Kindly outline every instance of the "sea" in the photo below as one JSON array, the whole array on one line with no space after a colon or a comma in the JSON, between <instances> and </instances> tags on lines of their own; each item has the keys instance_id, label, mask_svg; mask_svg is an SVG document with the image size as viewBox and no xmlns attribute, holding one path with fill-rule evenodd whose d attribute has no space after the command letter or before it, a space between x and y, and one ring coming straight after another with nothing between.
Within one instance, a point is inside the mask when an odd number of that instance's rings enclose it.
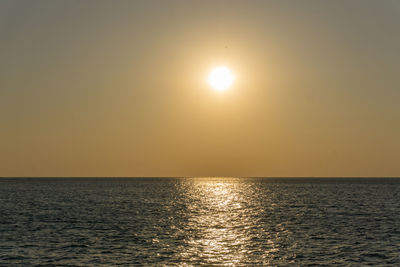
<instances>
[{"instance_id":1,"label":"sea","mask_svg":"<svg viewBox=\"0 0 400 267\"><path fill-rule=\"evenodd\" d=\"M0 266L241 266L400 266L400 179L394 178L0 178Z\"/></svg>"}]
</instances>

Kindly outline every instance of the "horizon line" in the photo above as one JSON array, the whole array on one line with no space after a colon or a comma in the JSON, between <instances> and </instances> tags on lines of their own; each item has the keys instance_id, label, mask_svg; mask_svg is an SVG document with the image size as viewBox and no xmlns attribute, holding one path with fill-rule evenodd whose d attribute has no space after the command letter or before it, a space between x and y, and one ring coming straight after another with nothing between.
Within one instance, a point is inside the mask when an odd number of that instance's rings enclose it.
<instances>
[{"instance_id":1,"label":"horizon line","mask_svg":"<svg viewBox=\"0 0 400 267\"><path fill-rule=\"evenodd\" d=\"M15 178L29 179L42 178L56 178L54 179L61 178L93 178L91 179L101 178L105 179L109 178L116 179L121 178L126 179L133 178L149 178L147 179L156 178L253 178L276 179L303 179L305 178L312 179L365 179L390 178L399 179L400 176L0 176L0 179Z\"/></svg>"}]
</instances>

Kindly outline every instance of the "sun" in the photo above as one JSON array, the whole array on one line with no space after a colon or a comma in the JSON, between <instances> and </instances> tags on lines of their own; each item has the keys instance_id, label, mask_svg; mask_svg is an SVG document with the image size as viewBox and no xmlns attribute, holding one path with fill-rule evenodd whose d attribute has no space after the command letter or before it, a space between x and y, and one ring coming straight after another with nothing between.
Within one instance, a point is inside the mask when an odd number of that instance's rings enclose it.
<instances>
[{"instance_id":1,"label":"sun","mask_svg":"<svg viewBox=\"0 0 400 267\"><path fill-rule=\"evenodd\" d=\"M208 77L208 82L215 90L220 91L224 91L230 87L233 83L234 79L234 75L233 74L227 67L223 66L218 66L213 69L210 73Z\"/></svg>"}]
</instances>

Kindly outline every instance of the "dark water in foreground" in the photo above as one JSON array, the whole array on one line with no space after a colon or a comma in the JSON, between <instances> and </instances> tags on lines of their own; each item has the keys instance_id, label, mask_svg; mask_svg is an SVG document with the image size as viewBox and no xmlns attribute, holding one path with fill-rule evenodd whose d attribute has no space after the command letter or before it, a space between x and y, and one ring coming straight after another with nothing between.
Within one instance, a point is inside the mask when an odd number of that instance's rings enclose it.
<instances>
[{"instance_id":1,"label":"dark water in foreground","mask_svg":"<svg viewBox=\"0 0 400 267\"><path fill-rule=\"evenodd\" d=\"M130 265L228 265L243 266L266 265L365 265L400 266L400 179L308 179L186 178L174 179L161 178L157 179L0 179L0 266L21 265Z\"/></svg>"}]
</instances>

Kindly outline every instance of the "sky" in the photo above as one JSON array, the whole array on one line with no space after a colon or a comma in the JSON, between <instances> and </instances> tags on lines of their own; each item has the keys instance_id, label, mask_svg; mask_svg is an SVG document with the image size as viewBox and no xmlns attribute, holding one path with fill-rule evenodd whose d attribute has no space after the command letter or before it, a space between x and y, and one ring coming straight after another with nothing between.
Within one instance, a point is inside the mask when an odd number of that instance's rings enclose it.
<instances>
[{"instance_id":1,"label":"sky","mask_svg":"<svg viewBox=\"0 0 400 267\"><path fill-rule=\"evenodd\" d=\"M1 0L0 6L0 177L65 176L260 176L267 177L308 176L315 177L350 176L384 177L400 175L400 2L396 0L266 1L209 0L189 1L162 0L158 1L46 0ZM234 85L224 92L214 92L205 79L214 66L227 66L235 75Z\"/></svg>"}]
</instances>

